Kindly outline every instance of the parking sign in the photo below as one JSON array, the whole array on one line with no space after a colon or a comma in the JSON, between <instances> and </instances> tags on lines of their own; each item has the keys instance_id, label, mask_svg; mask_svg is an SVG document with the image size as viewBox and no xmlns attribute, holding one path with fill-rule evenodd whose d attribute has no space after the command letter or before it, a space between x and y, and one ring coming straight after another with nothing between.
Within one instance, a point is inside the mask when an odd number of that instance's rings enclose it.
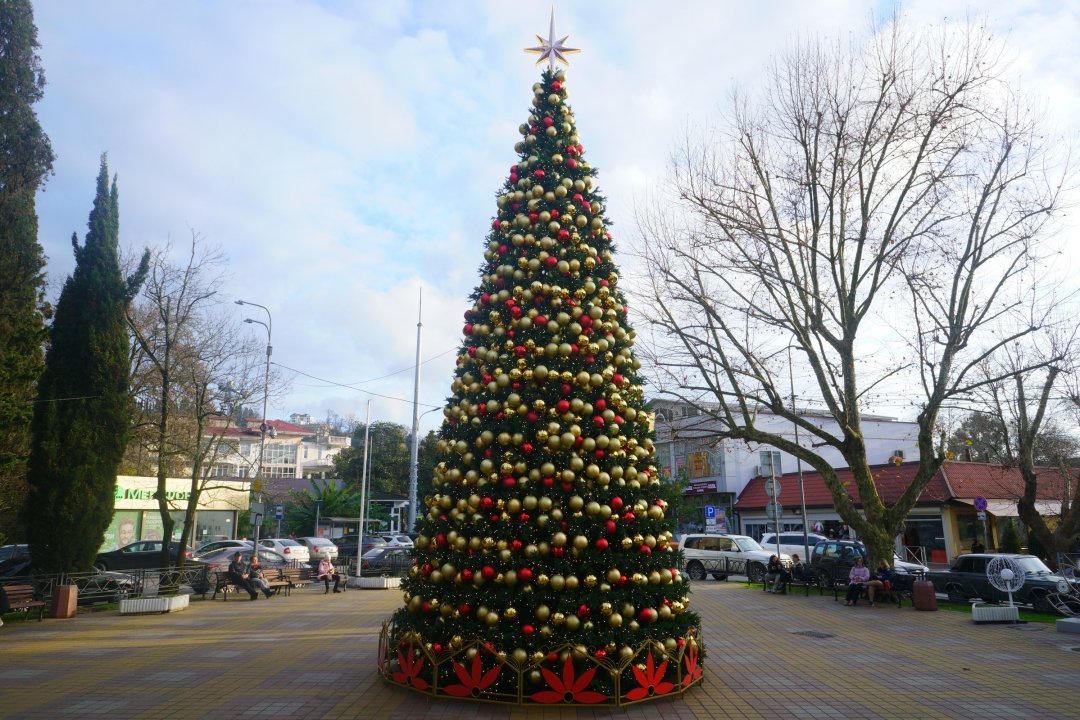
<instances>
[{"instance_id":1,"label":"parking sign","mask_svg":"<svg viewBox=\"0 0 1080 720\"><path fill-rule=\"evenodd\" d=\"M715 506L704 506L705 516L706 519L715 519L716 515L716 510Z\"/></svg>"}]
</instances>

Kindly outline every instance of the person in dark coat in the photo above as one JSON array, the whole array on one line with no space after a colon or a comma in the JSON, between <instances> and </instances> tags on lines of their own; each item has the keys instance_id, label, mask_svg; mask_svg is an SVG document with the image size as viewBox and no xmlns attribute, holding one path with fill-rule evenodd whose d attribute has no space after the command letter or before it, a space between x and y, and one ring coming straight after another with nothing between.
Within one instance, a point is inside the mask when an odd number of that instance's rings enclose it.
<instances>
[{"instance_id":1,"label":"person in dark coat","mask_svg":"<svg viewBox=\"0 0 1080 720\"><path fill-rule=\"evenodd\" d=\"M249 567L243 562L241 553L238 552L233 555L233 560L228 567L228 575L230 580L239 587L248 592L252 601L257 600L258 593L249 578Z\"/></svg>"}]
</instances>

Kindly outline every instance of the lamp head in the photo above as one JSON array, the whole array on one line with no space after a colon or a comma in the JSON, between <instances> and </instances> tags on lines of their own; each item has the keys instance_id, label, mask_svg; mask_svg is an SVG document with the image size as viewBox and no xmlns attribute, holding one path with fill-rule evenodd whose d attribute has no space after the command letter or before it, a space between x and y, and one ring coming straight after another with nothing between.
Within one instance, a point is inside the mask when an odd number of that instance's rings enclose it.
<instances>
[{"instance_id":1,"label":"lamp head","mask_svg":"<svg viewBox=\"0 0 1080 720\"><path fill-rule=\"evenodd\" d=\"M249 318L245 318L244 321L244 322L248 324L252 324L254 322L253 320Z\"/></svg>"},{"instance_id":2,"label":"lamp head","mask_svg":"<svg viewBox=\"0 0 1080 720\"><path fill-rule=\"evenodd\" d=\"M236 299L235 304L240 305L244 305L245 303L245 302L241 300L237 300Z\"/></svg>"}]
</instances>

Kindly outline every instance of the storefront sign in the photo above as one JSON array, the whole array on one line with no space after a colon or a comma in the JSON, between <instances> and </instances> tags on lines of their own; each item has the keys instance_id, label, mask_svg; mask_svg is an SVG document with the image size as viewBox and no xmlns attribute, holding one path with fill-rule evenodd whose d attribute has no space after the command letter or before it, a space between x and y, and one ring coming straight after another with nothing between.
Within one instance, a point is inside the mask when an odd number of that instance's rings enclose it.
<instances>
[{"instance_id":1,"label":"storefront sign","mask_svg":"<svg viewBox=\"0 0 1080 720\"><path fill-rule=\"evenodd\" d=\"M684 494L690 495L697 494L708 494L718 492L717 485L715 478L710 480L703 480L693 481L688 484Z\"/></svg>"}]
</instances>

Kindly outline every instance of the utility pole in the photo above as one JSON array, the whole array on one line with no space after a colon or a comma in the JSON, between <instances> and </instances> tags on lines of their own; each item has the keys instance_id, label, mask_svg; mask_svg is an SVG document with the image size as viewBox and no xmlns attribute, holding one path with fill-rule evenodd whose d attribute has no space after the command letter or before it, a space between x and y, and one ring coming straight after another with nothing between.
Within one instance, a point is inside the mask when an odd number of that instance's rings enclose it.
<instances>
[{"instance_id":1,"label":"utility pole","mask_svg":"<svg viewBox=\"0 0 1080 720\"><path fill-rule=\"evenodd\" d=\"M409 502L408 525L405 532L413 532L417 515L418 472L419 414L419 405L418 400L421 365L422 302L422 287L420 293L420 303L418 313L415 366L414 371L414 390L412 424L412 441L410 451Z\"/></svg>"}]
</instances>

